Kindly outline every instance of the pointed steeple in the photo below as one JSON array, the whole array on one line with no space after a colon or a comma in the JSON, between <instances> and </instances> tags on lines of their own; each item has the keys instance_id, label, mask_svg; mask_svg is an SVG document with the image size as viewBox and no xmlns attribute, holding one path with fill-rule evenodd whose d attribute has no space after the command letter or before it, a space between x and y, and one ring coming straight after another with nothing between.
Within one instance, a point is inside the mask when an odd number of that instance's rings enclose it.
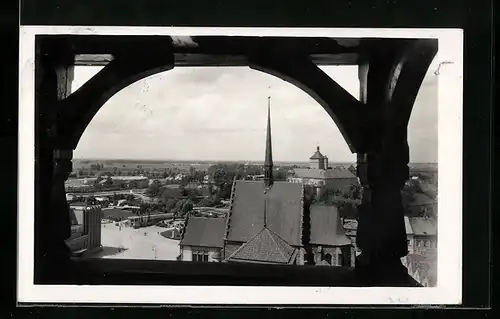
<instances>
[{"instance_id":1,"label":"pointed steeple","mask_svg":"<svg viewBox=\"0 0 500 319\"><path fill-rule=\"evenodd\" d=\"M272 186L273 182L273 165L272 152L271 131L270 108L270 101L271 97L269 95L268 100L268 109L267 128L266 143L265 156L265 160L264 164L265 174L264 178L265 186L268 187Z\"/></svg>"}]
</instances>

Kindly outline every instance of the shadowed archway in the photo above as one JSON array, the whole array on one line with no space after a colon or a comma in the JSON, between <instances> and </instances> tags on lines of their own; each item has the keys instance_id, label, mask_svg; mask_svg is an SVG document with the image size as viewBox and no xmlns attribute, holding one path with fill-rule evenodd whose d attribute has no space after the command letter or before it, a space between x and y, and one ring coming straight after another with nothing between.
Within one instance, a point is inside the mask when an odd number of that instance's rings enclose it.
<instances>
[{"instance_id":1,"label":"shadowed archway","mask_svg":"<svg viewBox=\"0 0 500 319\"><path fill-rule=\"evenodd\" d=\"M36 40L36 77L37 143L36 182L42 186L35 195L39 205L35 213L36 233L36 274L43 276L55 276L55 266L68 260L68 251L64 246L67 224L64 220L66 201L64 182L71 169L72 154L83 132L97 112L108 99L123 88L147 76L179 66L214 65L244 65L278 77L295 85L315 99L330 115L342 133L352 152L358 154L358 176L363 186L363 200L359 223L357 243L362 252L356 267L360 280L368 284L376 284L375 278L385 283L408 275L398 260L407 253L406 238L400 192L408 176L409 151L406 131L413 104L425 74L437 50L437 39L350 39L347 46L345 39L315 38L215 37L194 37L187 41L175 41L169 36L65 36L39 36ZM356 100L339 85L318 68L318 64L359 64L360 101ZM103 63L102 55L113 56L112 62L105 61L106 67L74 93L70 95L68 90L73 65L78 64ZM59 225L59 231L47 229L47 225Z\"/></svg>"}]
</instances>

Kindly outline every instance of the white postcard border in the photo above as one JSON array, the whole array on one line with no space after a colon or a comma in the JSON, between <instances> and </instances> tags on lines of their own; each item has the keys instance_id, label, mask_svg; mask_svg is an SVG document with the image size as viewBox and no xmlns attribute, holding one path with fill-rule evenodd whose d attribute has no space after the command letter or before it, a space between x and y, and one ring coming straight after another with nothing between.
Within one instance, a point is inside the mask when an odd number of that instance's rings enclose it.
<instances>
[{"instance_id":1,"label":"white postcard border","mask_svg":"<svg viewBox=\"0 0 500 319\"><path fill-rule=\"evenodd\" d=\"M462 295L462 151L463 31L459 29L366 29L344 28L227 28L127 27L43 26L21 26L20 32L19 125L18 244L18 302L41 303L113 303L174 304L260 304L264 305L315 304L367 305L372 304L460 304ZM340 287L253 287L231 286L88 286L66 285L33 285L34 265L34 146L35 140L34 117L34 37L38 34L161 35L183 36L206 35L269 36L288 36L354 38L374 37L397 38L436 38L439 42L439 50L436 58L439 64L438 93L438 180L439 184L438 201L438 282L435 288L398 288L372 287L368 288Z\"/></svg>"}]
</instances>

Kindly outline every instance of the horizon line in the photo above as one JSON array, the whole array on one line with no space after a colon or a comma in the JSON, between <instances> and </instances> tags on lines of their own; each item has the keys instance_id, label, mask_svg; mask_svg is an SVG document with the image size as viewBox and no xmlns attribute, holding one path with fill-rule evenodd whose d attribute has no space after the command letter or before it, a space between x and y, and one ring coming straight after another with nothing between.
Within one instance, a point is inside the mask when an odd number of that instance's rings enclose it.
<instances>
[{"instance_id":1,"label":"horizon line","mask_svg":"<svg viewBox=\"0 0 500 319\"><path fill-rule=\"evenodd\" d=\"M73 160L87 160L118 161L142 161L146 162L149 161L160 162L158 161L173 162L177 161L182 162L265 162L262 160L238 159L231 160L215 159L212 160L210 159L157 159L135 158L102 158L94 157L96 158L88 157L74 157ZM409 164L438 164L438 161L410 161ZM299 160L274 160L274 162L304 163L309 163L309 161ZM356 163L356 160L352 161L335 161L329 160L329 163Z\"/></svg>"}]
</instances>

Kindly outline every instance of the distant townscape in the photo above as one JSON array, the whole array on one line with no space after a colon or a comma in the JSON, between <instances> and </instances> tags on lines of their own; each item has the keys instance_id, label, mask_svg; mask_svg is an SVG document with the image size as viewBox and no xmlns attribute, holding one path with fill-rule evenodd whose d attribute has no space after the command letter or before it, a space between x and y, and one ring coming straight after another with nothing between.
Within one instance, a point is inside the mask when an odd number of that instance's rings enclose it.
<instances>
[{"instance_id":1,"label":"distant townscape","mask_svg":"<svg viewBox=\"0 0 500 319\"><path fill-rule=\"evenodd\" d=\"M321 152L320 146L311 145L311 157L300 163L273 163L270 119L269 115L264 162L222 162L77 159L73 161L73 172L65 184L72 222L72 236L66 241L75 255L111 258L174 260L185 262L232 262L353 267L355 258L359 251L356 245L357 211L361 203L362 189L356 176L356 163L336 163ZM406 211L405 221L409 254L402 260L411 276L425 286L436 286L437 210L437 165L433 163L416 163L410 165L411 177L403 191L403 204Z\"/></svg>"}]
</instances>

